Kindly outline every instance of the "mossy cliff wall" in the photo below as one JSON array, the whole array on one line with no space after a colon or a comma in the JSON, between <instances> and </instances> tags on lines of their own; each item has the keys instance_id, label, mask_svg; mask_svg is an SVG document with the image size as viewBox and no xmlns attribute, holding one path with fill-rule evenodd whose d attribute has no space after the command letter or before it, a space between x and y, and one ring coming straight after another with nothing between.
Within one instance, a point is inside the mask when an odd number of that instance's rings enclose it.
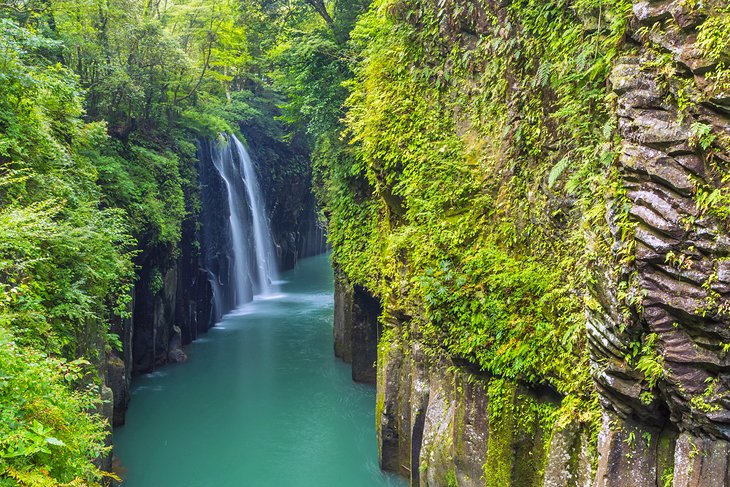
<instances>
[{"instance_id":1,"label":"mossy cliff wall","mask_svg":"<svg viewBox=\"0 0 730 487\"><path fill-rule=\"evenodd\" d=\"M360 341L354 329L369 329L369 336L383 331L374 316L356 311L368 307L374 313L379 307L373 297L362 291L358 293L338 275L336 280L335 303L335 354L353 365L353 380L371 382L372 374L376 371L376 422L380 466L408 478L413 486L543 486L591 485L595 461L595 442L588 428L576 422L565 423L556 415L562 398L551 388L529 386L490 376L444 355L437 356L427 352L421 343L396 337L391 331L408 323L390 323L389 331L378 340L376 363L365 361L374 353L372 340Z\"/></svg>"},{"instance_id":2,"label":"mossy cliff wall","mask_svg":"<svg viewBox=\"0 0 730 487\"><path fill-rule=\"evenodd\" d=\"M559 408L560 397L548 389L532 388L484 375L455 364L446 358L425 357L421 344L385 340L379 347L377 413L376 419L381 463L387 470L395 471L411 479L411 485L426 486L495 486L514 485L535 486L590 485L592 466L592 444L586 431L573 423L569 427L555 426L554 412Z\"/></svg>"},{"instance_id":3,"label":"mossy cliff wall","mask_svg":"<svg viewBox=\"0 0 730 487\"><path fill-rule=\"evenodd\" d=\"M359 22L351 38L361 56L352 84L347 116L348 158L323 156L317 163L328 185L323 198L337 271L336 317L345 323L357 307L356 287L380 302L381 316L371 332L379 336L377 366L377 422L382 466L411 478L411 485L467 485L730 486L729 315L730 197L730 10L725 2L651 1L496 2L381 0ZM356 362L352 330L335 322L336 351Z\"/></svg>"},{"instance_id":4,"label":"mossy cliff wall","mask_svg":"<svg viewBox=\"0 0 730 487\"><path fill-rule=\"evenodd\" d=\"M727 258L730 254L726 196L730 155L730 103L726 65L730 30L727 19L719 31L710 33L720 18L686 2L635 2L621 55L613 64L608 85L616 97L618 164L623 195L609 201L608 218L613 243L610 265L599 264L594 296L600 305L589 309L588 328L596 388L603 408L603 424L599 440L598 485L654 485L663 482L678 486L730 484L728 462L730 405L728 401L727 346L729 335ZM723 59L714 56L707 46L719 41L725 43ZM616 221L625 217L624 234Z\"/></svg>"}]
</instances>

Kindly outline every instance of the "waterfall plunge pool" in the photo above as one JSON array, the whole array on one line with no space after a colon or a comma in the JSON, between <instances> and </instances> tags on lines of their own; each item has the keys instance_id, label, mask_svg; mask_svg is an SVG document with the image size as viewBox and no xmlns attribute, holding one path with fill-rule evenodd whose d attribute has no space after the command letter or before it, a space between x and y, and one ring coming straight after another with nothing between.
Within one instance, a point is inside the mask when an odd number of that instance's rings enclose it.
<instances>
[{"instance_id":1,"label":"waterfall plunge pool","mask_svg":"<svg viewBox=\"0 0 730 487\"><path fill-rule=\"evenodd\" d=\"M352 383L350 366L334 358L332 336L333 296L333 274L326 255L301 260L296 269L282 275L281 294L276 298L255 300L227 316L207 334L185 349L190 359L186 364L173 364L134 380L126 425L114 431L115 454L122 469L125 487L355 487L406 486L405 481L379 471L374 421L375 397L373 386Z\"/></svg>"}]
</instances>

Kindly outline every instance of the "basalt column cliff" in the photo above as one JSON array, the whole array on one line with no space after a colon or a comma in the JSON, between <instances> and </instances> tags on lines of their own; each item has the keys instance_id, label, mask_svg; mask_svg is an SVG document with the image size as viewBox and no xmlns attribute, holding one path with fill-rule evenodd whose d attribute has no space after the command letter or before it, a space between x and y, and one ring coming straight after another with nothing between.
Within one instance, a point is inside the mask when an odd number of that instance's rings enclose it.
<instances>
[{"instance_id":1,"label":"basalt column cliff","mask_svg":"<svg viewBox=\"0 0 730 487\"><path fill-rule=\"evenodd\" d=\"M730 161L730 12L725 2L646 1L640 2L483 2L414 0L377 2L352 31L353 42L361 49L344 123L352 149L349 163L335 157L320 159L333 186L323 197L336 264L335 353L352 364L355 380L372 380L369 367L377 339L377 421L381 466L409 478L413 486L730 486L730 314L730 246L728 172Z\"/></svg>"}]
</instances>

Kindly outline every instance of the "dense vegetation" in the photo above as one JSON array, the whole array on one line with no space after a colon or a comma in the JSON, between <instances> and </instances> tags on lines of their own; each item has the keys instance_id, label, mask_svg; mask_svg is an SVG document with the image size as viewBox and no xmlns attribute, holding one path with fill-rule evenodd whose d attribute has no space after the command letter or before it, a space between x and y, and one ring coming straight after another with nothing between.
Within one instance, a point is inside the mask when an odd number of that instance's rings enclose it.
<instances>
[{"instance_id":1,"label":"dense vegetation","mask_svg":"<svg viewBox=\"0 0 730 487\"><path fill-rule=\"evenodd\" d=\"M416 339L427 345L430 354L451 356L497 376L526 383L549 385L566 397L561 413L565 421L578 418L598 427L597 404L590 379L584 313L592 259L610 246L600 227L605 200L612 192L613 126L606 80L624 32L628 3L592 1L574 3L572 10L559 3L512 2L501 19L488 9L468 2L388 1L377 1L356 25L346 52L351 61L344 121L332 120L329 130L316 129L315 164L322 182L321 194L335 260L352 282L366 286L385 303L383 322L394 325L386 340ZM591 16L602 8L613 21L586 36L579 16ZM496 381L491 412L499 416L500 400ZM484 43L475 32L493 40Z\"/></svg>"},{"instance_id":2,"label":"dense vegetation","mask_svg":"<svg viewBox=\"0 0 730 487\"><path fill-rule=\"evenodd\" d=\"M604 269L628 268L633 258L635 245L624 184L619 175L616 100L608 79L617 59L638 49L626 36L633 3L583 0L569 2L517 1L497 6L487 2L408 0L375 0L366 14L361 16L340 52L351 74L334 61L316 71L339 79L328 92L321 89L321 78L311 79L305 68L296 81L308 87L289 92L318 93L321 97L301 103L315 137L314 159L335 262L352 282L368 287L384 304L385 340L424 343L431 355L452 358L501 379L554 389L564 399L545 422L578 421L597 434L601 412L592 380L586 333L586 314L602 312L593 287ZM680 118L686 116L711 93L727 93L727 48L716 49L728 35L728 7L713 3L688 7L696 15L712 18L698 30L701 53L719 64L710 90L700 91L691 77L682 78L679 99L666 89L666 103L680 106ZM624 361L642 378L643 401L650 404L662 369L654 333L634 330ZM645 69L660 68L662 83L671 86L676 67L670 56L657 45ZM641 292L625 282L617 290L625 317L641 307ZM692 126L698 144L708 151L716 136L706 124ZM716 188L696 190L700 209L710 192L718 198L716 209L726 208ZM328 115L332 100L345 95L344 112ZM496 392L489 405L498 420L502 401ZM649 28L639 32L651 46ZM610 206L614 221L605 219Z\"/></svg>"},{"instance_id":3,"label":"dense vegetation","mask_svg":"<svg viewBox=\"0 0 730 487\"><path fill-rule=\"evenodd\" d=\"M418 338L432 354L446 354L502 378L551 387L565 396L563 414L596 423L597 402L590 382L584 316L593 305L591 268L612 245L603 216L607 203L621 207L624 196L616 174L615 119L606 80L623 44L630 2L599 0L554 1L518 0L497 11L474 1L368 0L237 2L230 0L139 1L13 0L0 4L0 278L0 485L95 485L103 477L92 461L103 453L104 423L96 413L105 351L119 342L108 326L128 313L131 288L140 274L152 294L160 290L162 271L176 258L183 224L196 221L195 140L252 124L281 141L300 139L311 149L319 199L337 264L351 282L365 286L384 303L383 323L394 326L387 339ZM699 37L706 55L725 63L729 12L720 9ZM635 355L626 359L650 370L650 337L637 337ZM727 195L723 190L703 200L710 211L724 211ZM728 71L722 63L714 81L718 92L727 91ZM712 143L705 127L696 127L699 143ZM293 177L285 171L271 178Z\"/></svg>"},{"instance_id":4,"label":"dense vegetation","mask_svg":"<svg viewBox=\"0 0 730 487\"><path fill-rule=\"evenodd\" d=\"M234 2L200 1L168 3L128 2L10 2L1 4L0 35L0 230L0 485L96 485L104 477L95 460L105 454L106 420L98 414L107 352L121 343L109 326L128 316L134 282L140 278L152 296L161 290L161 275L178 256L182 226L197 219L195 139L238 130L239 123L256 123L282 140L286 136L273 120L278 95L268 87L254 56L264 56L262 44L267 37L268 16L276 14L257 4L241 5ZM303 168L282 168L284 174Z\"/></svg>"}]
</instances>

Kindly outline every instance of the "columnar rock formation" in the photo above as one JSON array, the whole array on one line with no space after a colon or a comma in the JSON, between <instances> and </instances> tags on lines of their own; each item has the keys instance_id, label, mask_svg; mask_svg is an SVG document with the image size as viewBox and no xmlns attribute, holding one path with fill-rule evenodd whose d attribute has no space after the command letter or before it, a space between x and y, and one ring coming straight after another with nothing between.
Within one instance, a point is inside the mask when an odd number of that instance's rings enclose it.
<instances>
[{"instance_id":1,"label":"columnar rock formation","mask_svg":"<svg viewBox=\"0 0 730 487\"><path fill-rule=\"evenodd\" d=\"M358 300L373 297L347 283L346 276L336 272L335 351L342 358L357 364L359 355L369 353L368 345L356 350L363 323L380 336L377 366L377 424L381 467L409 478L412 486L516 486L681 487L730 486L730 251L727 205L728 165L730 161L730 97L719 73L723 66L704 58L696 39L707 17L701 9L720 9L722 1L700 6L680 0L633 1L625 34L613 61L606 89L612 94L610 113L617 157L602 177L612 179L602 225L588 229L588 245L604 242L585 252L600 251L593 261L591 290L585 291L587 344L601 419L599 423L553 414L566 398L547 385L551 380L522 383L483 373L471 363L425 343L417 324L407 314L396 289L382 304L385 309L379 325L368 319L357 323ZM507 42L518 27L489 23L504 22L509 2L479 2L469 8L456 0L432 5L439 12L441 36L459 41L464 52L498 37L495 42ZM587 35L606 23L605 13L598 9L591 15L575 15ZM507 66L508 96L514 96L521 89ZM547 113L552 96L546 87L543 102ZM574 202L556 201L553 210L568 207ZM510 105L514 120L521 118L520 107ZM384 194L385 203L399 216L396 206ZM479 78L474 76L472 90L479 93ZM506 133L504 144L512 143L513 133Z\"/></svg>"},{"instance_id":2,"label":"columnar rock formation","mask_svg":"<svg viewBox=\"0 0 730 487\"><path fill-rule=\"evenodd\" d=\"M335 355L344 361L352 364L352 379L357 382L376 383L376 366L378 342L382 328L378 321L381 311L380 302L361 286L350 284L340 271L336 269L334 315L334 347Z\"/></svg>"},{"instance_id":3,"label":"columnar rock formation","mask_svg":"<svg viewBox=\"0 0 730 487\"><path fill-rule=\"evenodd\" d=\"M562 398L549 388L535 388L498 380L452 359L427 353L420 342L390 335L381 339L377 350L376 417L380 465L383 469L397 473L409 479L412 486L473 486L542 485L549 487L576 485L591 486L595 456L589 431L579 423L556 426L546 422ZM368 335L378 333L381 328L374 314L362 314L352 309L366 308L374 312L380 307L368 292L354 290L340 273L336 273L334 334L336 355L353 364L353 380L369 380L372 369L359 367L372 352L371 342L355 339L355 329L369 329ZM408 322L389 323L391 329L407 329ZM490 389L494 398L490 403Z\"/></svg>"},{"instance_id":4,"label":"columnar rock formation","mask_svg":"<svg viewBox=\"0 0 730 487\"><path fill-rule=\"evenodd\" d=\"M708 80L716 66L702 57L696 44L698 28L705 18L693 12L689 2L634 2L625 55L616 60L610 81L616 95L621 174L626 197L609 208L615 256L597 282L596 294L602 307L590 314L588 325L596 384L605 416L599 443L598 486L656 485L660 478L674 478L674 486L729 485L728 457L730 434L730 403L726 397L730 384L726 344L730 342L730 321L728 317L730 240L726 219L702 203L700 194L721 188L730 152L730 98L712 91L715 86ZM625 360L637 342L648 345L648 350L663 368L655 379ZM675 101L684 97L703 100L681 114ZM668 83L656 61L659 55L667 56L662 63L676 70ZM624 211L628 208L629 237L617 222ZM701 140L705 126L715 134L711 142ZM628 438L648 438L646 442L631 442Z\"/></svg>"}]
</instances>

